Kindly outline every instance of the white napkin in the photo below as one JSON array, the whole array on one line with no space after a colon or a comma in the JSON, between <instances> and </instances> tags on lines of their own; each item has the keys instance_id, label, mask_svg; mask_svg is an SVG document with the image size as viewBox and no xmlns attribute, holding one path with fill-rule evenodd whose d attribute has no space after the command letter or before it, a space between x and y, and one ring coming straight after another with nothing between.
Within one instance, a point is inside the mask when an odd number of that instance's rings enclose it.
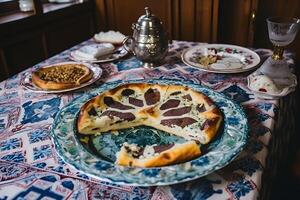
<instances>
[{"instance_id":1,"label":"white napkin","mask_svg":"<svg viewBox=\"0 0 300 200\"><path fill-rule=\"evenodd\" d=\"M87 59L92 59L90 60L96 59L104 55L105 55L109 54L113 52L115 48L111 43L103 43L99 44L96 44L84 46L80 48L73 53L78 56Z\"/></svg>"},{"instance_id":2,"label":"white napkin","mask_svg":"<svg viewBox=\"0 0 300 200\"><path fill-rule=\"evenodd\" d=\"M121 33L117 31L113 31L111 30L107 32L99 32L99 33L94 35L94 39L98 42L108 42L116 44L122 44L122 42L125 38L126 36Z\"/></svg>"}]
</instances>

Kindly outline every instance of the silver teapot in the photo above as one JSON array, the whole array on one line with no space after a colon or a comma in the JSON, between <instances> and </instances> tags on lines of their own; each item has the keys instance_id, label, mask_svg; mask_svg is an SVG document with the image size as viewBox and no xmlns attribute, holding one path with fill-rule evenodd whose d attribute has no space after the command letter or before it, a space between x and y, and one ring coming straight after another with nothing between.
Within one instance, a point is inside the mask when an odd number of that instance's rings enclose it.
<instances>
[{"instance_id":1,"label":"silver teapot","mask_svg":"<svg viewBox=\"0 0 300 200\"><path fill-rule=\"evenodd\" d=\"M133 36L126 37L123 43L126 50L133 53L138 59L144 62L144 67L148 68L152 68L161 64L166 55L168 51L168 40L161 21L154 15L151 12L147 6L145 9L146 12L147 13L139 18L137 23L133 23L132 26L133 32Z\"/></svg>"}]
</instances>

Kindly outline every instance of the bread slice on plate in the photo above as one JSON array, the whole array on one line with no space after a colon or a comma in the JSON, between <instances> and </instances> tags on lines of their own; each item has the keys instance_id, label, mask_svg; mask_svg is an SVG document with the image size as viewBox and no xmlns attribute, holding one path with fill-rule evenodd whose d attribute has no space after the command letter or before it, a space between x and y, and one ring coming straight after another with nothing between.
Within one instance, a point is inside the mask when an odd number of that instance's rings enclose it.
<instances>
[{"instance_id":1,"label":"bread slice on plate","mask_svg":"<svg viewBox=\"0 0 300 200\"><path fill-rule=\"evenodd\" d=\"M122 45L122 43L126 36L121 33L117 31L113 31L111 30L107 32L99 32L99 33L94 35L94 39L96 42L107 43L111 43L117 46Z\"/></svg>"},{"instance_id":2,"label":"bread slice on plate","mask_svg":"<svg viewBox=\"0 0 300 200\"><path fill-rule=\"evenodd\" d=\"M76 87L88 81L92 78L93 74L93 73L85 64L73 62L69 62L65 63L60 63L40 68L32 73L32 82L38 87L47 90L58 90L72 88Z\"/></svg>"},{"instance_id":3,"label":"bread slice on plate","mask_svg":"<svg viewBox=\"0 0 300 200\"><path fill-rule=\"evenodd\" d=\"M99 57L111 54L114 52L115 48L113 44L109 43L99 43L101 44L97 44L87 45L82 47L74 51L73 56L74 56L85 59L86 60L97 60Z\"/></svg>"}]
</instances>

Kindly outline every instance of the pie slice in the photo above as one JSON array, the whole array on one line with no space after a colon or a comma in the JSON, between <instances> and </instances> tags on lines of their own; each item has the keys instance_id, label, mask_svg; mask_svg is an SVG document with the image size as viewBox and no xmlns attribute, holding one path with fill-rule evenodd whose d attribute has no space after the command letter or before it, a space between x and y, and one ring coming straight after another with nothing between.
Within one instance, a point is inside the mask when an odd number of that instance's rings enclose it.
<instances>
[{"instance_id":1,"label":"pie slice","mask_svg":"<svg viewBox=\"0 0 300 200\"><path fill-rule=\"evenodd\" d=\"M77 63L63 63L61 64L53 65L49 67L44 67L37 70L32 73L32 82L37 86L43 89L50 90L56 90L72 88L76 87L88 81L92 78L93 74L93 73L86 65Z\"/></svg>"},{"instance_id":2,"label":"pie slice","mask_svg":"<svg viewBox=\"0 0 300 200\"><path fill-rule=\"evenodd\" d=\"M117 154L116 164L124 166L143 167L159 167L174 164L181 163L192 159L200 156L201 152L199 146L195 141L187 141L187 142L180 144L155 145L149 146L149 145L143 148L140 147L135 144L124 143L120 150Z\"/></svg>"}]
</instances>

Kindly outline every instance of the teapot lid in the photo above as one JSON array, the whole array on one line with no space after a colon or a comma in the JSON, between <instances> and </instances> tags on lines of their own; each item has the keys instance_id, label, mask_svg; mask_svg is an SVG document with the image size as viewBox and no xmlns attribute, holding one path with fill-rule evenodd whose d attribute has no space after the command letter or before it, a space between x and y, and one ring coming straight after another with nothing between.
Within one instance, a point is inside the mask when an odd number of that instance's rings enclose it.
<instances>
[{"instance_id":1,"label":"teapot lid","mask_svg":"<svg viewBox=\"0 0 300 200\"><path fill-rule=\"evenodd\" d=\"M138 28L149 29L161 29L162 25L161 25L162 23L159 18L152 14L150 9L147 7L145 7L145 12L146 14L141 16L138 20L137 25L140 27Z\"/></svg>"}]
</instances>

